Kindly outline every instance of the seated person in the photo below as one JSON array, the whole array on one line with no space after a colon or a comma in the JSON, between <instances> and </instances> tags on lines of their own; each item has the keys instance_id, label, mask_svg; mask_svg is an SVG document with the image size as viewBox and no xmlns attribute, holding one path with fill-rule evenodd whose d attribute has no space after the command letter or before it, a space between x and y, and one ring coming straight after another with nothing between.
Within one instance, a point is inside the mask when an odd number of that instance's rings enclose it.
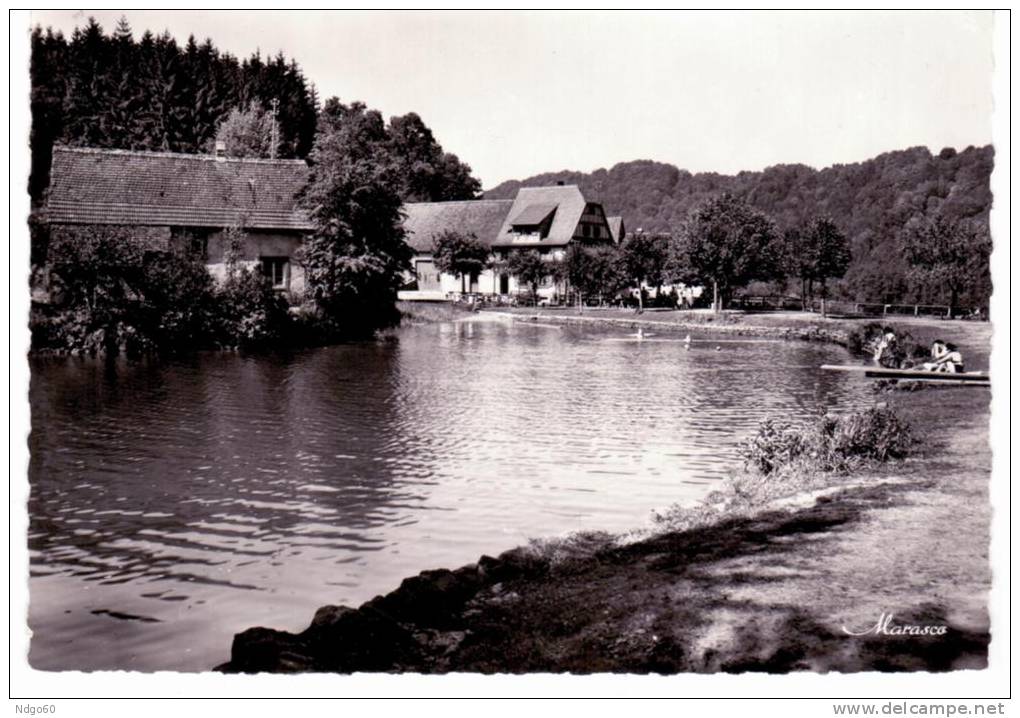
<instances>
[{"instance_id":1,"label":"seated person","mask_svg":"<svg viewBox=\"0 0 1020 718\"><path fill-rule=\"evenodd\" d=\"M887 367L899 367L899 359L897 356L897 339L895 333L891 327L885 327L873 355L873 359L876 364Z\"/></svg>"},{"instance_id":2,"label":"seated person","mask_svg":"<svg viewBox=\"0 0 1020 718\"><path fill-rule=\"evenodd\" d=\"M932 355L933 361L925 364L924 368L931 371L947 372L952 373L962 373L964 370L964 363L962 355L954 343L937 341L933 345ZM936 354L936 344L940 345Z\"/></svg>"},{"instance_id":3,"label":"seated person","mask_svg":"<svg viewBox=\"0 0 1020 718\"><path fill-rule=\"evenodd\" d=\"M931 344L930 356L930 360L921 365L921 369L928 371L934 371L938 370L939 364L939 360L947 353L946 344L942 339L937 339Z\"/></svg>"}]
</instances>

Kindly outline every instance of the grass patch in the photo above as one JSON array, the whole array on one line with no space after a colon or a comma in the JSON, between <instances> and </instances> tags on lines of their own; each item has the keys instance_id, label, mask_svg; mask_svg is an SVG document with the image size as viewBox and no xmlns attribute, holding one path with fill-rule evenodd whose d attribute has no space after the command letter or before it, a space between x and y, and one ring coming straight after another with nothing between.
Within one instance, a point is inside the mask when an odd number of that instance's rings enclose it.
<instances>
[{"instance_id":1,"label":"grass patch","mask_svg":"<svg viewBox=\"0 0 1020 718\"><path fill-rule=\"evenodd\" d=\"M451 302L415 302L401 301L397 303L397 308L400 313L402 325L411 325L441 322L461 319L473 313L470 309Z\"/></svg>"},{"instance_id":2,"label":"grass patch","mask_svg":"<svg viewBox=\"0 0 1020 718\"><path fill-rule=\"evenodd\" d=\"M572 562L584 560L618 543L618 536L605 531L580 531L561 537L533 538L521 549L525 556L553 566L562 566Z\"/></svg>"},{"instance_id":3,"label":"grass patch","mask_svg":"<svg viewBox=\"0 0 1020 718\"><path fill-rule=\"evenodd\" d=\"M719 490L713 492L699 505L692 507L672 506L652 516L658 530L687 530L737 515L748 515L779 499L820 490L844 483L851 474L871 466L906 457L914 441L907 423L891 409L870 408L840 416L822 415L807 427L799 427L767 418L743 447L744 470L731 476Z\"/></svg>"},{"instance_id":4,"label":"grass patch","mask_svg":"<svg viewBox=\"0 0 1020 718\"><path fill-rule=\"evenodd\" d=\"M772 419L765 419L743 448L744 466L724 481L721 486L695 505L674 505L653 513L652 529L638 529L622 534L603 532L579 532L560 537L532 539L521 550L530 557L552 566L563 566L589 559L605 549L642 540L665 533L691 530L715 524L723 520L751 516L783 499L815 493L850 483L858 472L872 466L906 457L914 443L909 426L896 412L885 408L870 408L841 416L821 415L808 426L795 426Z\"/></svg>"}]
</instances>

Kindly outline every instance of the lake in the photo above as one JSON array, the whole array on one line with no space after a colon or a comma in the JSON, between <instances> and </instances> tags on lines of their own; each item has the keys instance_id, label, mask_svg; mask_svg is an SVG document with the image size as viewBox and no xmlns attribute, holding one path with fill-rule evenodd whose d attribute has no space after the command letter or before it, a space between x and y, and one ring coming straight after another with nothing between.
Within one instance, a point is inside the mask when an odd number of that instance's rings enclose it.
<instances>
[{"instance_id":1,"label":"lake","mask_svg":"<svg viewBox=\"0 0 1020 718\"><path fill-rule=\"evenodd\" d=\"M128 363L61 358L32 360L29 515L31 664L38 669L207 670L228 658L233 634L257 624L299 632L321 604L359 604L423 569L458 566L539 537L586 529L623 530L646 525L653 509L700 499L739 464L739 446L766 415L804 420L822 407L843 410L872 400L861 377L818 371L819 364L847 361L844 349L824 344L694 336L688 349L679 337L505 321L482 315L473 320L406 327L385 340L262 357L209 353L185 359Z\"/></svg>"}]
</instances>

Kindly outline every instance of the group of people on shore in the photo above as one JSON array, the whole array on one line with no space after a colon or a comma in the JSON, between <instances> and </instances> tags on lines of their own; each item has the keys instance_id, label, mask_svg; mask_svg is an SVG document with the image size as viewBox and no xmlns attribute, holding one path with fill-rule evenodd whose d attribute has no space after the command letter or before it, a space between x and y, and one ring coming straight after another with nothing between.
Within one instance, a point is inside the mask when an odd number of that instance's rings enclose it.
<instances>
[{"instance_id":1,"label":"group of people on shore","mask_svg":"<svg viewBox=\"0 0 1020 718\"><path fill-rule=\"evenodd\" d=\"M938 339L931 343L929 360L916 364L914 357L902 357L903 351L899 350L897 337L895 331L890 327L883 327L882 335L875 347L873 358L876 364L889 368L918 369L926 371L957 373L964 373L964 362L962 354L954 343Z\"/></svg>"}]
</instances>

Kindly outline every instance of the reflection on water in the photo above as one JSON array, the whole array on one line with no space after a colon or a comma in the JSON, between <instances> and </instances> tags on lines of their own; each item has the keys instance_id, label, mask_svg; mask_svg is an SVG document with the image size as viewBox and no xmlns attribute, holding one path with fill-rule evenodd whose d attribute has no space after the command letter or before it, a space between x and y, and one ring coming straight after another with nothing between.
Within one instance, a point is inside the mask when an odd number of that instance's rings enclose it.
<instances>
[{"instance_id":1,"label":"reflection on water","mask_svg":"<svg viewBox=\"0 0 1020 718\"><path fill-rule=\"evenodd\" d=\"M32 663L36 668L205 670L226 659L233 633L257 624L299 631L325 602L355 604L395 587L402 578L425 568L459 565L539 536L586 528L624 529L645 523L651 509L700 497L736 464L737 446L765 414L804 418L821 406L845 406L867 400L862 379L817 370L818 365L844 359L839 348L803 343L697 340L690 344L552 326L473 321L407 328L393 341L326 348L280 358L210 354L183 361L117 365L69 359L33 362L30 515Z\"/></svg>"}]
</instances>

